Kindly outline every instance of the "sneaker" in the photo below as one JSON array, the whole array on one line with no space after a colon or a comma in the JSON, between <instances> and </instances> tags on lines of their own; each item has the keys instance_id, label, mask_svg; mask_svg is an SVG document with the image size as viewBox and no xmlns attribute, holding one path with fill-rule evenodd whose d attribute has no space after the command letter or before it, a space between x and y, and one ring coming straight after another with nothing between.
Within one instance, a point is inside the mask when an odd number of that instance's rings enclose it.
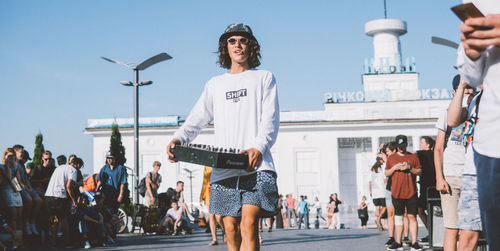
<instances>
[{"instance_id":1,"label":"sneaker","mask_svg":"<svg viewBox=\"0 0 500 251\"><path fill-rule=\"evenodd\" d=\"M410 241L408 237L404 237L402 240L402 245L405 246L410 246Z\"/></svg>"},{"instance_id":2,"label":"sneaker","mask_svg":"<svg viewBox=\"0 0 500 251\"><path fill-rule=\"evenodd\" d=\"M25 224L25 231L27 235L31 235L33 234L31 230L30 224L27 222Z\"/></svg>"},{"instance_id":3,"label":"sneaker","mask_svg":"<svg viewBox=\"0 0 500 251\"><path fill-rule=\"evenodd\" d=\"M399 251L403 250L403 245L395 241L388 247L387 246L387 250L393 251L394 250L401 250Z\"/></svg>"},{"instance_id":4,"label":"sneaker","mask_svg":"<svg viewBox=\"0 0 500 251\"><path fill-rule=\"evenodd\" d=\"M419 242L424 243L428 243L429 241L429 236L428 236L421 238L419 241Z\"/></svg>"},{"instance_id":5,"label":"sneaker","mask_svg":"<svg viewBox=\"0 0 500 251\"><path fill-rule=\"evenodd\" d=\"M84 248L86 249L90 249L91 247L90 243L88 242L90 241L85 241Z\"/></svg>"},{"instance_id":6,"label":"sneaker","mask_svg":"<svg viewBox=\"0 0 500 251\"><path fill-rule=\"evenodd\" d=\"M38 236L39 234L39 232L37 231L35 223L29 223L31 230L31 231L33 234Z\"/></svg>"},{"instance_id":7,"label":"sneaker","mask_svg":"<svg viewBox=\"0 0 500 251\"><path fill-rule=\"evenodd\" d=\"M411 251L421 251L422 249L422 247L417 243L419 242L416 242L412 244L411 247Z\"/></svg>"},{"instance_id":8,"label":"sneaker","mask_svg":"<svg viewBox=\"0 0 500 251\"><path fill-rule=\"evenodd\" d=\"M395 239L393 237L389 237L388 241L385 243L385 246L391 246L391 244L395 242Z\"/></svg>"}]
</instances>

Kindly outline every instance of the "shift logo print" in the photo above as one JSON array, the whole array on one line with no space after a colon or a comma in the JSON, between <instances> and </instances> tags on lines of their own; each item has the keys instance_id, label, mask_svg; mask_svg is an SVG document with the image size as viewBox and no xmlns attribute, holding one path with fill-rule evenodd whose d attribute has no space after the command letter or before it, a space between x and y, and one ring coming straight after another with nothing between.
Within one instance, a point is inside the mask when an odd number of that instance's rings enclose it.
<instances>
[{"instance_id":1,"label":"shift logo print","mask_svg":"<svg viewBox=\"0 0 500 251\"><path fill-rule=\"evenodd\" d=\"M241 97L246 97L247 95L247 89L239 89L241 90L233 91L226 92L226 100L231 100L236 103L237 102L239 102Z\"/></svg>"}]
</instances>

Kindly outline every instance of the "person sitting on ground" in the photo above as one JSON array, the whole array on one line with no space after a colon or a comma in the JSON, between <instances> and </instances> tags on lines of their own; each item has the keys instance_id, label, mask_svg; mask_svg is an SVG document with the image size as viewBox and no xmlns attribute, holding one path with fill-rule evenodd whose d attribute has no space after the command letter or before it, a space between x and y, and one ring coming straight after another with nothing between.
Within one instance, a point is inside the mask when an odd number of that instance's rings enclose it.
<instances>
[{"instance_id":1,"label":"person sitting on ground","mask_svg":"<svg viewBox=\"0 0 500 251\"><path fill-rule=\"evenodd\" d=\"M116 230L119 222L119 218L114 214L112 212L105 204L105 194L99 191L97 191L94 196L95 201L96 205L92 208L99 212L103 217L103 221L105 229L106 235L106 240L105 244L110 245L116 244Z\"/></svg>"},{"instance_id":2,"label":"person sitting on ground","mask_svg":"<svg viewBox=\"0 0 500 251\"><path fill-rule=\"evenodd\" d=\"M84 242L85 242L84 247L86 249L92 246L97 246L106 245L105 241L107 237L106 233L106 229L104 223L104 217L96 208L89 205L89 201L88 197L83 193L79 200L79 203L75 214L78 219L80 233ZM102 197L100 193L96 196L94 195L94 200L101 200Z\"/></svg>"},{"instance_id":3,"label":"person sitting on ground","mask_svg":"<svg viewBox=\"0 0 500 251\"><path fill-rule=\"evenodd\" d=\"M163 218L160 223L160 229L158 230L161 234L161 231L163 227L167 227L167 233L171 233L175 235L179 234L181 230L186 230L186 220L183 219L183 209L178 206L178 202L176 201L172 201L171 206L171 207Z\"/></svg>"}]
</instances>

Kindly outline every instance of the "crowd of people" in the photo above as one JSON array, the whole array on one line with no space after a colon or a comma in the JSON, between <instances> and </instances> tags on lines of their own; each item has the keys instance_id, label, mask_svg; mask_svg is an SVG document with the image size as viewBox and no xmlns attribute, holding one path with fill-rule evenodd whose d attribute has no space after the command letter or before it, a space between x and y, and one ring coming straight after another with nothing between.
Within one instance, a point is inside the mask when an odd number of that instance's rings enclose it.
<instances>
[{"instance_id":1,"label":"crowd of people","mask_svg":"<svg viewBox=\"0 0 500 251\"><path fill-rule=\"evenodd\" d=\"M103 246L115 244L118 221L117 212L119 203L124 202L126 197L127 175L124 167L115 163L112 154L107 154L107 162L98 174L93 175L84 181L81 170L84 164L83 160L75 155L70 155L68 159L63 155L58 156L55 161L50 151L43 152L41 156L42 164L34 166L33 162L27 163L31 159L29 153L19 144L5 150L0 168L0 218L3 228L0 241L0 247L14 250L20 247L27 247L36 245L62 247L68 246L89 248L93 246Z\"/></svg>"},{"instance_id":2,"label":"crowd of people","mask_svg":"<svg viewBox=\"0 0 500 251\"><path fill-rule=\"evenodd\" d=\"M444 111L436 123L437 133L436 139L424 135L420 140L419 151L411 152L407 151L408 140L405 135L396 135L396 140L380 146L376 161L371 170L371 178L369 183L370 193L375 209L375 223L380 230L385 229L383 219L386 218L389 239L386 244L389 250L399 250L405 245L410 245L413 250L422 250L419 242L429 242L429 236L417 240L418 233L417 214L425 227L429 229L427 206L429 198L440 198L440 207L443 213L443 225L445 232L443 239L445 250L475 250L482 229L481 216L479 208L476 169L472 152L470 146L473 142L471 130L472 123L477 121L477 107L482 95L482 86L478 91L466 83L458 74L452 79L453 98L448 108ZM367 206L366 197L363 196L359 212L362 228L366 228L368 217L365 211Z\"/></svg>"}]
</instances>

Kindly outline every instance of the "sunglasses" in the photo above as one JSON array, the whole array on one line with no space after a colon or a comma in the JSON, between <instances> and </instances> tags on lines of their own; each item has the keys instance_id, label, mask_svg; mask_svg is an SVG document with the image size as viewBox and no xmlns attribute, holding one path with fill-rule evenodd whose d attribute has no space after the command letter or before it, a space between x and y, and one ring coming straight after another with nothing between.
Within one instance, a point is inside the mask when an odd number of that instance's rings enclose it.
<instances>
[{"instance_id":1,"label":"sunglasses","mask_svg":"<svg viewBox=\"0 0 500 251\"><path fill-rule=\"evenodd\" d=\"M228 43L232 45L236 44L237 40L238 42L238 39L241 44L245 44L245 45L249 43L249 39L244 37L239 39L233 38L229 38L227 41Z\"/></svg>"}]
</instances>

